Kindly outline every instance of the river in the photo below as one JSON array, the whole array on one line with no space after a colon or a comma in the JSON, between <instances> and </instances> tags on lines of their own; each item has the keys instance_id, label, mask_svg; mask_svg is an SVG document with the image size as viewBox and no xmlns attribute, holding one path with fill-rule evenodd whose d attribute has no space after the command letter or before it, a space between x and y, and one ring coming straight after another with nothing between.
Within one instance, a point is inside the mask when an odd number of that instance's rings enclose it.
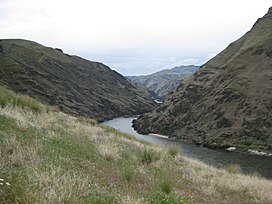
<instances>
[{"instance_id":1,"label":"river","mask_svg":"<svg viewBox=\"0 0 272 204\"><path fill-rule=\"evenodd\" d=\"M272 180L272 157L264 156L252 155L244 153L230 151L217 149L211 149L204 147L198 146L194 144L172 140L170 139L154 135L143 135L139 134L131 127L133 119L137 119L134 117L129 118L117 118L105 122L102 124L112 127L121 131L132 135L136 138L144 140L157 145L164 146L162 147L177 146L180 150L182 155L199 160L205 163L221 168L225 168L231 164L237 164L242 168L243 173L248 174L256 173L261 176Z\"/></svg>"}]
</instances>

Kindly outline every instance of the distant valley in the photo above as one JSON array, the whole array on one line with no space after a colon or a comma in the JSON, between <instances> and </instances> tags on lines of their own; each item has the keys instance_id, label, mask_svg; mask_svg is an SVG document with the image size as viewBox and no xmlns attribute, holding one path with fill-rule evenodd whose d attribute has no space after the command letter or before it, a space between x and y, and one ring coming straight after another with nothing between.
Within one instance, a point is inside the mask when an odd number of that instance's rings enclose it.
<instances>
[{"instance_id":1,"label":"distant valley","mask_svg":"<svg viewBox=\"0 0 272 204\"><path fill-rule=\"evenodd\" d=\"M199 69L199 66L191 65L187 65L189 66L183 66L175 67L171 69L166 69L149 75L135 76L127 76L127 77L131 82L133 84L138 88L142 90L146 89L151 96L155 99L162 100L170 93L176 89L180 84L181 83L188 78L193 74Z\"/></svg>"}]
</instances>

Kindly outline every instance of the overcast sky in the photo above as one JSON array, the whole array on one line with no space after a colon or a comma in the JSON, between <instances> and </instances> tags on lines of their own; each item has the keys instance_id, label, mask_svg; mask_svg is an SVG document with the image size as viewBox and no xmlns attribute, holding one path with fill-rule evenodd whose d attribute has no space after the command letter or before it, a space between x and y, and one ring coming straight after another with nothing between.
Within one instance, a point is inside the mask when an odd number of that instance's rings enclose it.
<instances>
[{"instance_id":1,"label":"overcast sky","mask_svg":"<svg viewBox=\"0 0 272 204\"><path fill-rule=\"evenodd\" d=\"M81 56L90 60L102 62L123 75L136 75L152 73L167 68L171 68L175 66L193 64L200 65L222 50L229 44L240 37L251 28L258 18L263 16L272 5L272 0L0 0L0 38L21 38L35 41L47 46L60 48L66 53Z\"/></svg>"}]
</instances>

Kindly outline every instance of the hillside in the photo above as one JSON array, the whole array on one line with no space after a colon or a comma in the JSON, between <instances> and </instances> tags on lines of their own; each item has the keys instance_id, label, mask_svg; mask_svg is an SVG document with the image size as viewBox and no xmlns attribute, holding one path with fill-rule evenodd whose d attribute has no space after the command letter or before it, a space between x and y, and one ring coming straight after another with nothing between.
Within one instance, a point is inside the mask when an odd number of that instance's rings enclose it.
<instances>
[{"instance_id":1,"label":"hillside","mask_svg":"<svg viewBox=\"0 0 272 204\"><path fill-rule=\"evenodd\" d=\"M0 84L5 85L17 92L26 94L50 105L58 106L63 111L75 115L80 115L97 119L102 120L125 115L133 115L150 111L154 105L151 99L145 96L122 76L101 63L89 61L76 56L72 56L65 54L59 49L55 49L43 46L34 42L23 40L0 40Z\"/></svg>"},{"instance_id":2,"label":"hillside","mask_svg":"<svg viewBox=\"0 0 272 204\"><path fill-rule=\"evenodd\" d=\"M186 83L181 85L167 100L163 105L150 113L145 114L139 117L137 121L134 121L134 126L139 132L146 133L157 133L166 134L172 137L187 139L199 144L203 144L212 147L226 147L233 146L248 149L259 149L272 151L272 46L272 8L270 8L267 14L256 22L251 30L201 67Z\"/></svg>"},{"instance_id":3,"label":"hillside","mask_svg":"<svg viewBox=\"0 0 272 204\"><path fill-rule=\"evenodd\" d=\"M191 65L187 66L183 66L175 67L171 69L166 69L149 75L143 76L127 76L127 77L135 86L143 89L144 87L149 92L154 99L158 99L163 100L168 94L176 89L180 83L197 71L199 67L194 65Z\"/></svg>"},{"instance_id":4,"label":"hillside","mask_svg":"<svg viewBox=\"0 0 272 204\"><path fill-rule=\"evenodd\" d=\"M229 166L227 170L215 168L182 156L178 154L178 150L173 147L166 149L151 145L145 142L133 139L133 137L117 131L111 128L99 125L94 120L71 116L58 111L53 107L46 106L29 97L17 94L0 86L0 152L1 156L0 169L0 204L22 203L59 204L63 203L100 204L118 203L131 204L166 204L207 203L211 204L230 203L272 203L271 191L272 187L272 182L254 175L240 175L238 166Z\"/></svg>"}]
</instances>

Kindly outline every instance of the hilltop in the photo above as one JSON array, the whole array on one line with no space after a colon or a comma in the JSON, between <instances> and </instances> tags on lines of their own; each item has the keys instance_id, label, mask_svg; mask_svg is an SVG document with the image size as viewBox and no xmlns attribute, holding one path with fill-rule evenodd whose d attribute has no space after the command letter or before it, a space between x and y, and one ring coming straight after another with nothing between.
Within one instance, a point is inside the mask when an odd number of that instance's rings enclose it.
<instances>
[{"instance_id":1,"label":"hilltop","mask_svg":"<svg viewBox=\"0 0 272 204\"><path fill-rule=\"evenodd\" d=\"M149 75L141 76L127 76L128 79L137 87L141 88L145 88L151 95L154 99L156 99L163 100L168 94L176 89L180 84L182 82L188 78L197 71L199 67L194 65L190 65L186 66L183 66L175 67L171 69L166 69Z\"/></svg>"},{"instance_id":2,"label":"hilltop","mask_svg":"<svg viewBox=\"0 0 272 204\"><path fill-rule=\"evenodd\" d=\"M26 94L50 105L57 106L61 111L75 115L80 115L101 120L127 115L133 115L143 113L149 111L154 107L154 103L148 95L144 95L125 78L102 63L89 61L77 56L73 56L63 53L61 49L55 49L43 46L35 42L24 40L17 40L12 39L8 40L0 40L0 84L4 85L19 93Z\"/></svg>"},{"instance_id":3,"label":"hilltop","mask_svg":"<svg viewBox=\"0 0 272 204\"><path fill-rule=\"evenodd\" d=\"M192 141L198 144L206 145L212 147L228 147L233 146L245 149L256 149L272 151L272 45L272 8L270 8L267 14L256 22L250 31L236 41L232 43L224 50L205 64L189 79L184 84L180 85L177 89L165 102L162 106L149 113L140 116L137 121L134 121L134 126L140 133L160 133L175 137Z\"/></svg>"}]
</instances>

